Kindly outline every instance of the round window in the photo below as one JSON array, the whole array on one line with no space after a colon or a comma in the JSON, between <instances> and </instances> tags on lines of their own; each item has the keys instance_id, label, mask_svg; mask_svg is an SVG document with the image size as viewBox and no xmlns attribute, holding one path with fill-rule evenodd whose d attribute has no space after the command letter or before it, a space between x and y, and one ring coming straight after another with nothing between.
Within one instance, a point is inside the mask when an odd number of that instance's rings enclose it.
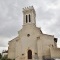
<instances>
[{"instance_id":1,"label":"round window","mask_svg":"<svg viewBox=\"0 0 60 60\"><path fill-rule=\"evenodd\" d=\"M30 35L31 34L27 34L28 38Z\"/></svg>"}]
</instances>

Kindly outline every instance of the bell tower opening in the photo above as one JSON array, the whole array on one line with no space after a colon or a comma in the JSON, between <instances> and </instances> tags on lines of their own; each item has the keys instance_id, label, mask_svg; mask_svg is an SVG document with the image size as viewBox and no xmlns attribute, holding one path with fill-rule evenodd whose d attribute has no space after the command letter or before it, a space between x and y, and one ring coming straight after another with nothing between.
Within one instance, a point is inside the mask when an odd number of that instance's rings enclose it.
<instances>
[{"instance_id":1,"label":"bell tower opening","mask_svg":"<svg viewBox=\"0 0 60 60\"><path fill-rule=\"evenodd\" d=\"M28 59L32 59L32 51L30 50L28 50Z\"/></svg>"},{"instance_id":2,"label":"bell tower opening","mask_svg":"<svg viewBox=\"0 0 60 60\"><path fill-rule=\"evenodd\" d=\"M26 24L28 22L27 19L27 14L26 17Z\"/></svg>"},{"instance_id":3,"label":"bell tower opening","mask_svg":"<svg viewBox=\"0 0 60 60\"><path fill-rule=\"evenodd\" d=\"M29 15L29 22L31 22L30 13Z\"/></svg>"}]
</instances>

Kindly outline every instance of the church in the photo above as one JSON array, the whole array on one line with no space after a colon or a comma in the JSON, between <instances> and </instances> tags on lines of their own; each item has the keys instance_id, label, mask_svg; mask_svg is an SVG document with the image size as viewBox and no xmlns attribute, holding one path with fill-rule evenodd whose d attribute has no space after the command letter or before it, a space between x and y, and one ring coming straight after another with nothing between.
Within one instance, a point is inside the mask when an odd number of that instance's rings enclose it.
<instances>
[{"instance_id":1,"label":"church","mask_svg":"<svg viewBox=\"0 0 60 60\"><path fill-rule=\"evenodd\" d=\"M36 14L35 10L33 6L31 6L23 8L23 22L22 29L18 31L18 36L10 41L9 41L8 45L9 43L8 52L8 58L12 59L13 60L13 59L18 60L53 60L57 58L60 58L60 48L57 48L57 38L53 37L55 36L53 35L44 34L41 30L41 28L37 27L36 26Z\"/></svg>"}]
</instances>

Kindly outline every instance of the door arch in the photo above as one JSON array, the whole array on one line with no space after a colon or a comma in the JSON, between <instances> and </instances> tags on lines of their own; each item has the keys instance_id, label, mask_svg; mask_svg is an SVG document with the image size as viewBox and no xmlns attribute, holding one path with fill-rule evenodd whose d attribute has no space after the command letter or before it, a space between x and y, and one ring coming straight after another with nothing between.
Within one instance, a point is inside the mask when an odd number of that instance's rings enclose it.
<instances>
[{"instance_id":1,"label":"door arch","mask_svg":"<svg viewBox=\"0 0 60 60\"><path fill-rule=\"evenodd\" d=\"M28 50L28 59L32 59L32 51L30 50Z\"/></svg>"}]
</instances>

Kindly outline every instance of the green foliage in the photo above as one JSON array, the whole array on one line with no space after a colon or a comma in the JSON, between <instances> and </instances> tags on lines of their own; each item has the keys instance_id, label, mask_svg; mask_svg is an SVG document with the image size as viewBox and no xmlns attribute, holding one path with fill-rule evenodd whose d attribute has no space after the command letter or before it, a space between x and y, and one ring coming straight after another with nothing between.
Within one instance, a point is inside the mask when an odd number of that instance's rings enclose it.
<instances>
[{"instance_id":1,"label":"green foliage","mask_svg":"<svg viewBox=\"0 0 60 60\"><path fill-rule=\"evenodd\" d=\"M5 56L0 59L2 60L7 60L7 56Z\"/></svg>"},{"instance_id":2,"label":"green foliage","mask_svg":"<svg viewBox=\"0 0 60 60\"><path fill-rule=\"evenodd\" d=\"M16 60L14 59L8 59L8 56L7 55L3 57L2 56L0 52L0 60Z\"/></svg>"},{"instance_id":3,"label":"green foliage","mask_svg":"<svg viewBox=\"0 0 60 60\"><path fill-rule=\"evenodd\" d=\"M2 57L1 52L0 54L0 60Z\"/></svg>"}]
</instances>

